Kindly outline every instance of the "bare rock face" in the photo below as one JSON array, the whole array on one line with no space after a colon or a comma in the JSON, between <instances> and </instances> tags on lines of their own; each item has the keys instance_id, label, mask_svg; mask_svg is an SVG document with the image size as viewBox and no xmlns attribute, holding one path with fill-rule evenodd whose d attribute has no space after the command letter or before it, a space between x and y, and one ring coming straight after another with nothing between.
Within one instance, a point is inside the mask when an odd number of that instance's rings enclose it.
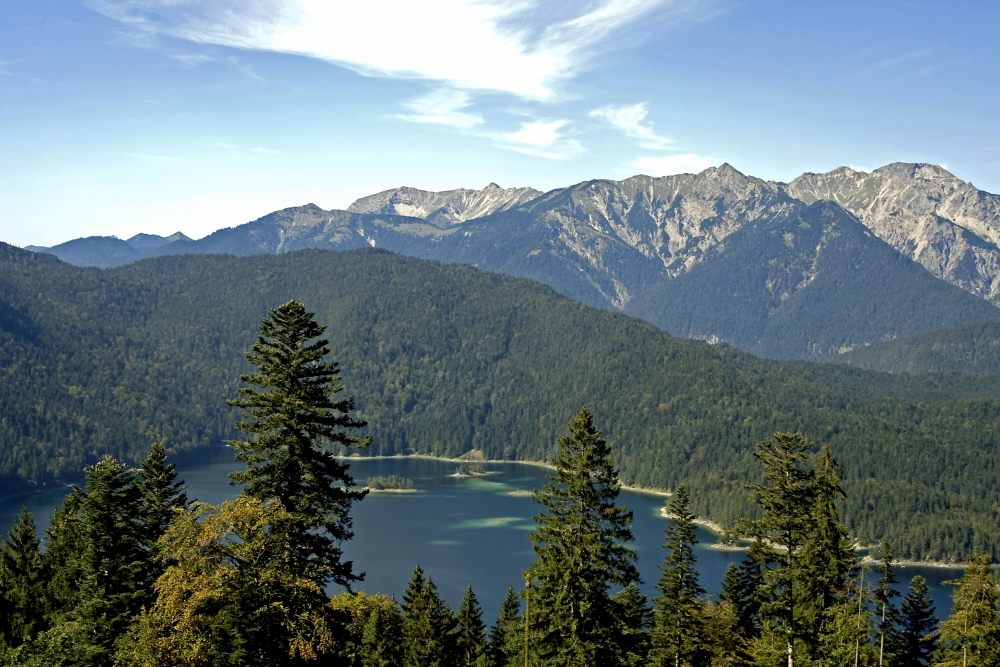
<instances>
[{"instance_id":1,"label":"bare rock face","mask_svg":"<svg viewBox=\"0 0 1000 667\"><path fill-rule=\"evenodd\" d=\"M684 174L657 178L639 175L620 181L591 181L550 193L531 203L534 209L546 208L544 219L560 222L565 229L573 221L615 238L650 258L658 258L668 276L678 275L698 264L704 253L744 225L761 217L786 211L793 202L772 184L743 174L727 164L695 174Z\"/></svg>"},{"instance_id":2,"label":"bare rock face","mask_svg":"<svg viewBox=\"0 0 1000 667\"><path fill-rule=\"evenodd\" d=\"M460 189L438 192L427 191L409 187L401 187L361 198L350 205L348 211L356 213L372 213L420 218L438 226L448 226L509 209L538 196L540 192L529 187L513 188L502 188L493 182L481 190Z\"/></svg>"},{"instance_id":3,"label":"bare rock face","mask_svg":"<svg viewBox=\"0 0 1000 667\"><path fill-rule=\"evenodd\" d=\"M899 251L915 260L933 274L995 304L1000 304L1000 196L980 191L937 165L894 163L869 172L857 171L843 167L824 174L803 174L784 187L788 194L808 203L821 199L835 202L854 214L874 233Z\"/></svg>"}]
</instances>

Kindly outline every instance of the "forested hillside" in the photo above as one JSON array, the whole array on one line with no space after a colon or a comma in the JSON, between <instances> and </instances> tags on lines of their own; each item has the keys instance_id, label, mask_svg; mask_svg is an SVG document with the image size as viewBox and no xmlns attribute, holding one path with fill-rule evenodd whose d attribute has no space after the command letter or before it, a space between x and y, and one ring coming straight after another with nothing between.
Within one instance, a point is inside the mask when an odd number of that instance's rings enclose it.
<instances>
[{"instance_id":1,"label":"forested hillside","mask_svg":"<svg viewBox=\"0 0 1000 667\"><path fill-rule=\"evenodd\" d=\"M323 320L347 387L375 437L369 453L421 452L453 455L477 447L493 458L547 459L568 417L585 404L600 416L625 482L672 488L683 482L691 487L695 513L728 523L750 509L744 487L756 468L752 447L777 431L799 431L817 443L828 441L844 467L848 525L865 542L888 539L901 557L964 558L979 549L998 554L996 444L1000 435L1000 379L907 379L836 366L763 361L728 348L674 339L637 320L580 306L530 282L371 251L340 253L315 251L258 257L181 256L159 258L108 271L74 268L47 257L0 245L0 399L5 407L0 424L0 466L8 493L26 484L72 477L106 452L135 463L159 436L174 450L200 449L232 437L233 416L224 399L235 398L238 374L247 370L243 355L266 311L295 297Z\"/></svg>"},{"instance_id":2,"label":"forested hillside","mask_svg":"<svg viewBox=\"0 0 1000 667\"><path fill-rule=\"evenodd\" d=\"M972 325L928 332L854 350L835 357L831 361L838 363L845 363L863 368L899 373L956 373L968 375L1000 375L1000 324L991 321Z\"/></svg>"}]
</instances>

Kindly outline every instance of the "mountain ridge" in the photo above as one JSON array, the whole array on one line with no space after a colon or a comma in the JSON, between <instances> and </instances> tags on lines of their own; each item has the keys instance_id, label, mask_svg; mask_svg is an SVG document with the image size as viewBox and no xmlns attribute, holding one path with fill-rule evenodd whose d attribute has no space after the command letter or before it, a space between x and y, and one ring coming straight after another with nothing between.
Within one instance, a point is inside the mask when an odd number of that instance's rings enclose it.
<instances>
[{"instance_id":1,"label":"mountain ridge","mask_svg":"<svg viewBox=\"0 0 1000 667\"><path fill-rule=\"evenodd\" d=\"M346 210L325 210L313 204L282 209L242 225L219 230L199 240L182 239L131 253L119 243L113 256L107 243L92 243L102 257L158 256L168 254L214 253L233 254L283 253L306 248L349 249L372 246L420 258L459 263L540 281L587 305L626 311L676 333L729 342L748 350L786 358L815 358L917 332L907 308L926 300L940 306L940 321L926 322L923 330L1000 318L1000 245L1000 197L972 189L940 166L894 163L868 173L841 167L825 174L804 174L787 185L745 175L727 163L692 174L657 177L638 175L621 180L595 179L542 193L528 188L501 188L494 183L480 190L458 189L434 193L404 186L359 199ZM793 217L808 227L812 203L829 201L872 233L849 241L862 255L879 258L888 273L902 271L913 278L909 287L894 278L894 292L878 293L879 265L856 266L867 282L853 294L856 304L829 294L846 283L862 284L845 274L851 256L840 251L841 264L823 263L825 273L845 278L818 281L828 292L813 288L805 292L844 310L826 314L841 329L824 342L793 334L782 347L761 339L781 326L802 329L806 325L778 318L766 283L749 292L739 282L741 272L754 271L755 256L725 246L731 239L767 250L778 273L796 264L809 249L786 242L787 252L766 239L769 227L787 225ZM691 306L696 287L684 287L688 296L675 296L671 287L687 286L698 275L722 296L743 292L752 301L740 310L767 313L756 329L734 334L744 324L709 312L700 324L677 308L681 300ZM884 244L940 282L958 286L967 294L945 292L880 249ZM743 267L724 266L717 259L727 254L747 264ZM867 311L881 326L850 319ZM65 258L78 260L84 252L79 242ZM972 305L972 299L992 303L990 308ZM730 276L730 284L719 284L718 275ZM703 268L706 262L713 262L714 275Z\"/></svg>"}]
</instances>

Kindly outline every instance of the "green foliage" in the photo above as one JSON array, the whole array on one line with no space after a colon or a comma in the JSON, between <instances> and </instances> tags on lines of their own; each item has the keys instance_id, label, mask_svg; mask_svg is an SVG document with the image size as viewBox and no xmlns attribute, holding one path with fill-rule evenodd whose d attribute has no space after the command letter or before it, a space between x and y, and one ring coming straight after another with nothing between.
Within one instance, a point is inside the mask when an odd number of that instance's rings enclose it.
<instances>
[{"instance_id":1,"label":"green foliage","mask_svg":"<svg viewBox=\"0 0 1000 667\"><path fill-rule=\"evenodd\" d=\"M492 667L514 667L518 665L524 665L523 654L525 643L523 619L520 613L520 604L513 588L509 588L501 604L496 621L491 629L488 648L488 664Z\"/></svg>"},{"instance_id":2,"label":"green foliage","mask_svg":"<svg viewBox=\"0 0 1000 667\"><path fill-rule=\"evenodd\" d=\"M94 665L111 664L115 643L127 628L133 616L150 601L148 574L150 570L150 557L143 544L143 527L141 521L141 495L132 472L109 455L85 470L86 483L79 498L80 569L81 578L79 600L70 615L85 628L92 643L103 651Z\"/></svg>"},{"instance_id":3,"label":"green foliage","mask_svg":"<svg viewBox=\"0 0 1000 667\"><path fill-rule=\"evenodd\" d=\"M765 361L727 348L674 339L639 321L579 306L538 285L457 266L446 266L369 251L342 253L311 251L273 257L166 257L108 271L73 268L48 257L0 246L0 402L5 408L0 424L0 489L9 492L79 476L81 469L107 453L136 465L151 442L162 439L174 450L206 451L233 437L233 413L218 399L238 392L236 377L252 369L240 362L268 309L291 298L303 299L331 329L326 334L358 396L357 413L372 423L373 455L417 452L454 456L476 447L488 458L549 459L567 416L585 403L600 414L624 482L653 487L698 489L691 511L731 527L739 516L754 512L743 487L758 476L752 446L775 432L799 432L815 442L829 442L843 468L844 520L861 543L891 542L901 558L964 560L978 550L1000 559L1000 529L993 514L1000 480L993 472L994 444L1000 440L1000 378L897 377L838 366Z\"/></svg>"},{"instance_id":4,"label":"green foliage","mask_svg":"<svg viewBox=\"0 0 1000 667\"><path fill-rule=\"evenodd\" d=\"M889 663L917 667L926 667L931 664L931 658L937 646L938 624L929 595L926 580L919 574L912 578L909 589L901 604L899 615L900 626L898 631L892 634L889 649Z\"/></svg>"},{"instance_id":5,"label":"green foliage","mask_svg":"<svg viewBox=\"0 0 1000 667\"><path fill-rule=\"evenodd\" d=\"M12 526L5 541L0 547L0 616L0 638L3 646L15 647L31 639L44 628L43 610L44 586L44 571L37 533L33 517L26 509L23 509Z\"/></svg>"},{"instance_id":6,"label":"green foliage","mask_svg":"<svg viewBox=\"0 0 1000 667\"><path fill-rule=\"evenodd\" d=\"M83 562L81 548L84 538L79 518L80 505L83 493L78 488L68 494L62 505L54 511L46 531L46 549L43 555L43 567L48 577L44 598L44 608L49 624L54 624L62 621L69 611L77 607L80 597L80 582L83 577Z\"/></svg>"},{"instance_id":7,"label":"green foliage","mask_svg":"<svg viewBox=\"0 0 1000 667\"><path fill-rule=\"evenodd\" d=\"M840 518L838 503L843 496L840 468L828 444L814 457L810 456L812 444L799 434L776 433L771 439L759 444L755 454L764 466L764 484L750 484L749 490L761 509L760 518L746 522L746 530L755 540L755 556L758 562L770 564L762 571L763 584L756 588L761 603L758 613L763 631L750 642L758 661L763 656L773 656L781 637L788 660L804 664L812 661L824 665L838 665L854 644L868 644L866 639L870 624L867 607L851 584L851 576L859 564L849 535ZM729 583L732 598L739 600L744 596L738 578Z\"/></svg>"},{"instance_id":8,"label":"green foliage","mask_svg":"<svg viewBox=\"0 0 1000 667\"><path fill-rule=\"evenodd\" d=\"M424 577L421 568L417 565L403 597L402 607L403 663L404 667L451 667L456 664L454 619L446 604L442 601L432 580Z\"/></svg>"},{"instance_id":9,"label":"green foliage","mask_svg":"<svg viewBox=\"0 0 1000 667\"><path fill-rule=\"evenodd\" d=\"M402 663L402 617L394 599L380 594L371 595L345 591L331 598L330 605L339 618L344 630L337 639L335 652L338 664L347 667L394 667Z\"/></svg>"},{"instance_id":10,"label":"green foliage","mask_svg":"<svg viewBox=\"0 0 1000 667\"><path fill-rule=\"evenodd\" d=\"M984 555L978 555L972 561L957 586L952 598L953 604L951 615L941 624L939 650L933 665L941 667L956 667L960 665L1000 665L1000 585L990 571L990 560Z\"/></svg>"},{"instance_id":11,"label":"green foliage","mask_svg":"<svg viewBox=\"0 0 1000 667\"><path fill-rule=\"evenodd\" d=\"M984 322L950 329L931 331L864 347L834 357L831 361L848 364L862 368L897 373L919 374L934 373L958 373L975 376L1000 374L1000 323Z\"/></svg>"},{"instance_id":12,"label":"green foliage","mask_svg":"<svg viewBox=\"0 0 1000 667\"><path fill-rule=\"evenodd\" d=\"M886 659L895 655L893 647L896 643L896 627L900 621L899 611L891 600L899 595L895 588L897 581L892 566L893 558L891 548L887 545L883 545L878 560L877 570L879 577L878 584L873 593L877 626L879 665L885 664Z\"/></svg>"},{"instance_id":13,"label":"green foliage","mask_svg":"<svg viewBox=\"0 0 1000 667\"><path fill-rule=\"evenodd\" d=\"M652 613L647 598L641 594L637 584L631 583L620 590L612 598L615 608L615 627L621 652L617 661L624 667L640 667L646 665L650 647L649 629L652 622Z\"/></svg>"},{"instance_id":14,"label":"green foliage","mask_svg":"<svg viewBox=\"0 0 1000 667\"><path fill-rule=\"evenodd\" d=\"M630 549L632 513L616 503L621 488L609 445L594 425L592 415L582 408L569 423L569 435L559 438L557 454L550 461L555 469L544 485L532 495L544 510L535 516L535 528L530 537L536 558L527 574L532 583L533 613L530 620L534 633L534 652L543 664L577 666L600 664L611 665L621 654L615 631L615 607L609 591L612 586L626 586L638 580L634 552Z\"/></svg>"},{"instance_id":15,"label":"green foliage","mask_svg":"<svg viewBox=\"0 0 1000 667\"><path fill-rule=\"evenodd\" d=\"M486 645L486 633L482 618L481 609L471 586L468 586L455 617L455 634L456 664L462 667L476 667L485 653Z\"/></svg>"},{"instance_id":16,"label":"green foliage","mask_svg":"<svg viewBox=\"0 0 1000 667\"><path fill-rule=\"evenodd\" d=\"M759 615L762 604L765 584L764 573L770 563L771 551L758 540L752 543L745 558L738 564L731 564L727 569L722 586L720 601L731 605L734 625L734 632L744 646L752 639L758 635L760 630Z\"/></svg>"},{"instance_id":17,"label":"green foliage","mask_svg":"<svg viewBox=\"0 0 1000 667\"><path fill-rule=\"evenodd\" d=\"M95 644L89 626L80 621L64 621L43 632L33 640L22 645L5 656L2 664L12 667L91 667L95 665L106 664L107 657L105 648Z\"/></svg>"},{"instance_id":18,"label":"green foliage","mask_svg":"<svg viewBox=\"0 0 1000 667\"><path fill-rule=\"evenodd\" d=\"M794 594L802 635L808 643L817 647L816 657L830 664L841 640L835 622L837 607L847 599L851 575L859 564L849 535L841 520L837 504L843 497L839 465L833 456L829 445L824 445L814 460L812 475L812 505L809 519L794 567L799 570L794 574L802 583Z\"/></svg>"},{"instance_id":19,"label":"green foliage","mask_svg":"<svg viewBox=\"0 0 1000 667\"><path fill-rule=\"evenodd\" d=\"M324 361L330 350L328 341L320 338L326 328L317 324L301 303L293 300L271 311L260 327L260 333L247 358L259 370L241 378L246 385L240 389L240 398L229 403L242 411L243 419L236 425L252 439L229 441L237 459L246 465L246 469L231 474L233 481L244 485L243 492L264 501L276 499L288 513L287 520L272 528L285 534L281 557L288 572L314 581L321 589L329 580L345 586L363 577L354 573L350 562L342 561L339 543L352 537L349 511L352 503L363 498L366 491L356 491L346 463L337 460L329 445L362 447L369 443L345 430L363 428L366 423L351 416L354 406L353 398L335 399L343 390L338 363Z\"/></svg>"},{"instance_id":20,"label":"green foliage","mask_svg":"<svg viewBox=\"0 0 1000 667\"><path fill-rule=\"evenodd\" d=\"M157 546L160 559L170 564L156 583L156 602L137 617L126 640L119 643L117 659L121 665L149 667L167 664L185 665L306 664L331 653L334 646L334 629L323 591L312 581L286 569L280 555L285 535L272 529L290 518L278 501L265 502L243 495L219 506L195 503L190 511L178 514Z\"/></svg>"},{"instance_id":21,"label":"green foliage","mask_svg":"<svg viewBox=\"0 0 1000 667\"><path fill-rule=\"evenodd\" d=\"M386 476L371 476L365 481L365 486L373 490L409 490L414 488L413 480L408 478L394 475Z\"/></svg>"},{"instance_id":22,"label":"green foliage","mask_svg":"<svg viewBox=\"0 0 1000 667\"><path fill-rule=\"evenodd\" d=\"M177 480L175 465L167 462L166 451L162 441L152 443L142 464L136 472L138 486L142 501L142 519L146 546L151 549L155 543L165 532L177 509L182 509L187 505L186 484Z\"/></svg>"},{"instance_id":23,"label":"green foliage","mask_svg":"<svg viewBox=\"0 0 1000 667\"><path fill-rule=\"evenodd\" d=\"M675 492L667 509L672 519L665 531L664 548L667 554L660 566L661 575L657 587L659 594L654 600L655 606L650 666L658 667L701 664L705 661L705 632L702 615L704 589L699 585L694 548L696 543L694 517L690 510L690 497L685 487L681 486Z\"/></svg>"}]
</instances>

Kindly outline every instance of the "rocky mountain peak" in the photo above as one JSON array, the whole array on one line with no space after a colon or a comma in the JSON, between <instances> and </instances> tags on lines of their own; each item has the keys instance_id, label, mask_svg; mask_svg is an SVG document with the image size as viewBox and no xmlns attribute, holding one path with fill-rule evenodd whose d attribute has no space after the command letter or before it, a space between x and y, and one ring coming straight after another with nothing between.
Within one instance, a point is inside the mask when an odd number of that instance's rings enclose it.
<instances>
[{"instance_id":1,"label":"rocky mountain peak","mask_svg":"<svg viewBox=\"0 0 1000 667\"><path fill-rule=\"evenodd\" d=\"M400 187L378 193L357 200L348 207L349 212L401 215L421 218L440 226L448 226L511 208L536 197L542 193L531 188L503 188L495 183L491 183L481 190L461 189L437 192L408 187Z\"/></svg>"},{"instance_id":2,"label":"rocky mountain peak","mask_svg":"<svg viewBox=\"0 0 1000 667\"><path fill-rule=\"evenodd\" d=\"M938 165L923 163L891 163L875 170L871 174L906 180L942 181L960 181L951 172Z\"/></svg>"},{"instance_id":3,"label":"rocky mountain peak","mask_svg":"<svg viewBox=\"0 0 1000 667\"><path fill-rule=\"evenodd\" d=\"M871 231L905 255L913 258L933 274L985 299L1000 304L1000 196L979 191L938 165L919 163L892 163L869 173L837 170L822 174L803 174L784 187L790 195L808 203L822 199L836 202L858 217Z\"/></svg>"}]
</instances>

